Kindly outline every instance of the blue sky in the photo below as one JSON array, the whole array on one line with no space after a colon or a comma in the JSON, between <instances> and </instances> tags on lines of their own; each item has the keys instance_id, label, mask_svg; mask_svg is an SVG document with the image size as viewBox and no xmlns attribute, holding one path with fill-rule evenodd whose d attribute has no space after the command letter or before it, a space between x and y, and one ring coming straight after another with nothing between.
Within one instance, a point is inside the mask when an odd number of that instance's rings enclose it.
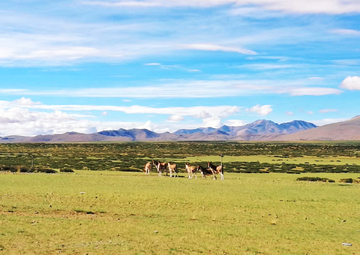
<instances>
[{"instance_id":1,"label":"blue sky","mask_svg":"<svg viewBox=\"0 0 360 255\"><path fill-rule=\"evenodd\" d=\"M53 134L71 131L90 133L107 129L132 128L147 128L156 132L176 131L177 129L227 125L243 125L259 119L269 119L279 123L300 119L322 125L348 119L360 114L359 100L360 92L360 2L356 0L175 0L125 0L66 0L60 1L6 0L0 2L0 136Z\"/></svg>"}]
</instances>

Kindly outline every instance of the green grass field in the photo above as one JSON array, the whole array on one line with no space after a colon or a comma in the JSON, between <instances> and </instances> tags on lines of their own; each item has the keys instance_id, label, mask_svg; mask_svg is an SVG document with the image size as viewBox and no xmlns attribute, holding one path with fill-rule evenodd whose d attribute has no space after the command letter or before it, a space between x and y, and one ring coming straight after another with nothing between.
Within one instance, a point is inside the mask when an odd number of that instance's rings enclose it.
<instances>
[{"instance_id":1,"label":"green grass field","mask_svg":"<svg viewBox=\"0 0 360 255\"><path fill-rule=\"evenodd\" d=\"M271 155L255 155L253 156L226 156L222 159L224 163L233 162L255 162L275 164L279 164L283 163L290 164L304 164L306 163L318 165L318 164L325 165L343 165L347 164L351 165L353 164L360 165L360 157L349 157L339 156L331 157L333 156L323 157L308 156L298 157L281 158ZM202 156L200 157L188 157L184 159L178 160L177 161L191 162L195 161L196 162L202 161L205 162L204 165L209 161L214 162L220 162L220 156ZM171 159L168 160L171 161Z\"/></svg>"},{"instance_id":2,"label":"green grass field","mask_svg":"<svg viewBox=\"0 0 360 255\"><path fill-rule=\"evenodd\" d=\"M77 171L75 174L20 174L0 173L0 254L195 254L358 254L360 249L360 209L360 184L342 184L337 181L343 178L358 178L360 174L304 174L301 176L318 176L336 180L336 183L313 183L296 181L297 176L285 174L225 174L225 181L206 179L195 179L159 177L153 172L150 177L140 173ZM342 246L346 242L353 246Z\"/></svg>"}]
</instances>

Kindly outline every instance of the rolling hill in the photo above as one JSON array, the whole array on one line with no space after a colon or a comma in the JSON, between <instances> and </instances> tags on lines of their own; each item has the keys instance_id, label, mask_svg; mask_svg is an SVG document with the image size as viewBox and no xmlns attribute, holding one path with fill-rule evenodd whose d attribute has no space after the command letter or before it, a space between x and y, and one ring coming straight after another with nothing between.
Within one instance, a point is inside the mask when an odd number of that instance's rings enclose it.
<instances>
[{"instance_id":1,"label":"rolling hill","mask_svg":"<svg viewBox=\"0 0 360 255\"><path fill-rule=\"evenodd\" d=\"M333 140L337 141L346 140L360 140L360 115L346 121L326 125L313 129L307 130L300 132L279 137L274 140L289 141L296 141L307 140L305 141L325 140L329 141Z\"/></svg>"}]
</instances>

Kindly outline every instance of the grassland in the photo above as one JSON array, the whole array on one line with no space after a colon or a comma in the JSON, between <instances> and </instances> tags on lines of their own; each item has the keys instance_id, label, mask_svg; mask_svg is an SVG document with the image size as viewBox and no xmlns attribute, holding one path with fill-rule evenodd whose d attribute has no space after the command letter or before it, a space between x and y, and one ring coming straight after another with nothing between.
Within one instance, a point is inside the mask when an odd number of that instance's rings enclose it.
<instances>
[{"instance_id":1,"label":"grassland","mask_svg":"<svg viewBox=\"0 0 360 255\"><path fill-rule=\"evenodd\" d=\"M223 163L242 162L256 162L274 164L279 164L283 163L290 164L302 164L309 163L307 164L336 165L342 165L347 164L351 165L355 164L356 165L360 165L360 158L358 157L331 156L325 157L307 156L299 157L281 158L271 155L255 155L251 156L227 156L223 158ZM183 159L176 161L183 162L197 162L201 161L206 162L210 161L213 162L219 162L220 160L219 156L201 156L199 157L187 157Z\"/></svg>"},{"instance_id":2,"label":"grassland","mask_svg":"<svg viewBox=\"0 0 360 255\"><path fill-rule=\"evenodd\" d=\"M168 142L146 143L128 143L56 144L0 144L0 171L10 167L14 169L21 167L29 169L32 165L39 168L60 170L64 168L70 168L76 170L84 170L141 171L145 162L154 159L170 162L179 163L183 172L185 162L196 164L205 164L208 160L220 164L220 155L225 155L223 159L226 172L259 172L263 169L267 169L271 172L291 172L295 169L303 169L303 172L336 172L340 173L347 172L360 172L360 143L258 143L218 142L180 142L174 143ZM252 162L260 164L249 164Z\"/></svg>"},{"instance_id":3,"label":"grassland","mask_svg":"<svg viewBox=\"0 0 360 255\"><path fill-rule=\"evenodd\" d=\"M305 175L324 177L336 180L336 183L320 183L298 182L295 175L273 173L267 174L226 174L224 181L214 181L210 179L195 179L159 177L154 173L149 176L139 173L108 171L75 171L75 173L39 174L0 173L0 254L184 254L357 254L360 249L360 223L359 219L360 203L360 184L342 184L337 181L342 178L358 178L360 174L352 173L341 174L319 173ZM346 242L353 246L342 246Z\"/></svg>"}]
</instances>

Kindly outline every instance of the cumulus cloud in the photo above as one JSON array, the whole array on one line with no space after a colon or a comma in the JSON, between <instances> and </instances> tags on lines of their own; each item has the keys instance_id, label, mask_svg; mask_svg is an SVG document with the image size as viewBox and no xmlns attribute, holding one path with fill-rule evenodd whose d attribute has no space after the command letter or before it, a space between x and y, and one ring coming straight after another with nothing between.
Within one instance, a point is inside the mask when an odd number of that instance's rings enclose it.
<instances>
[{"instance_id":1,"label":"cumulus cloud","mask_svg":"<svg viewBox=\"0 0 360 255\"><path fill-rule=\"evenodd\" d=\"M342 82L340 86L341 88L351 90L360 90L360 77L358 76L347 76Z\"/></svg>"},{"instance_id":2,"label":"cumulus cloud","mask_svg":"<svg viewBox=\"0 0 360 255\"><path fill-rule=\"evenodd\" d=\"M88 120L80 120L77 115L68 114L60 111L50 112L42 112L32 111L22 108L11 108L7 109L0 109L0 135L18 135L31 136L41 134L58 134L73 131L85 133L91 133L96 132L96 128L93 127Z\"/></svg>"},{"instance_id":3,"label":"cumulus cloud","mask_svg":"<svg viewBox=\"0 0 360 255\"><path fill-rule=\"evenodd\" d=\"M185 49L199 50L204 51L216 51L231 52L248 55L257 55L257 53L251 50L239 47L235 47L223 46L212 44L188 44L180 46Z\"/></svg>"},{"instance_id":4,"label":"cumulus cloud","mask_svg":"<svg viewBox=\"0 0 360 255\"><path fill-rule=\"evenodd\" d=\"M204 119L203 120L202 126L205 127L209 127L218 128L222 126L223 125L220 118L216 117L212 118L208 118Z\"/></svg>"},{"instance_id":5,"label":"cumulus cloud","mask_svg":"<svg viewBox=\"0 0 360 255\"><path fill-rule=\"evenodd\" d=\"M41 134L56 134L74 131L84 133L91 133L106 129L133 128L146 128L158 132L173 131L180 128L185 128L188 126L191 128L198 127L201 123L190 125L183 122L181 126L176 124L184 119L184 116L188 116L202 119L202 126L221 126L221 119L225 118L240 111L240 107L234 106L216 106L210 107L206 106L190 107L181 107L155 108L135 105L130 107L108 106L80 105L46 105L39 102L34 102L28 98L22 98L14 101L0 101L0 135L24 135L29 136ZM77 113L65 113L71 111L78 112L87 111L100 111L102 115L106 114L110 111L117 111L129 114L145 114L170 115L166 124L161 125L150 122L140 123L142 122L105 122L93 121L88 118L96 118L92 115L85 115Z\"/></svg>"},{"instance_id":6,"label":"cumulus cloud","mask_svg":"<svg viewBox=\"0 0 360 255\"><path fill-rule=\"evenodd\" d=\"M196 118L204 119L211 118L211 116L208 112L204 111L201 111L200 113L193 115L192 116Z\"/></svg>"},{"instance_id":7,"label":"cumulus cloud","mask_svg":"<svg viewBox=\"0 0 360 255\"><path fill-rule=\"evenodd\" d=\"M273 110L271 106L272 105L267 105L259 106L261 105L256 105L254 106L249 109L247 109L247 111L252 112L259 114L263 116L265 116L271 113Z\"/></svg>"}]
</instances>

